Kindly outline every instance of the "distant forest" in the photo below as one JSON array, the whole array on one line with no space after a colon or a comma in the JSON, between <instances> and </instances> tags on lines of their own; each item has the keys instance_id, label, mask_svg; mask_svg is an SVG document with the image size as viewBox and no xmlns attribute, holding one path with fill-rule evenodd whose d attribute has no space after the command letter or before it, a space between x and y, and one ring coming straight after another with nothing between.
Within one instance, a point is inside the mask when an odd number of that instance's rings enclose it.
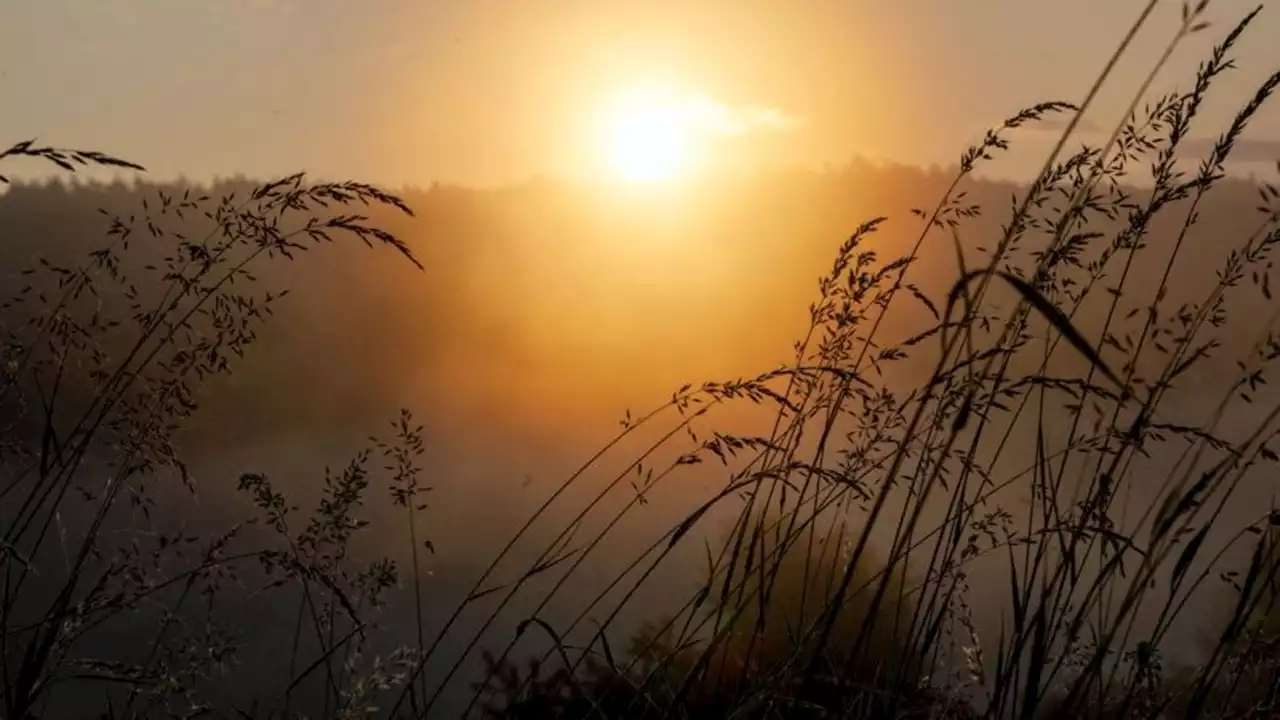
<instances>
[{"instance_id":1,"label":"distant forest","mask_svg":"<svg viewBox=\"0 0 1280 720\"><path fill-rule=\"evenodd\" d=\"M443 405L480 412L501 393L504 406L517 399L532 408L555 397L561 411L583 410L589 417L660 396L682 383L712 376L752 374L785 360L833 251L857 224L876 215L889 217L873 244L883 262L900 256L922 229L911 208L933 206L955 174L946 170L858 163L828 172L779 172L700 187L676 197L625 196L543 180L503 189L479 190L443 185L399 191L416 217L370 208L370 222L404 239L425 267L421 273L394 253L343 243L292 263L269 265L292 294L235 379L218 379L211 408L236 408L262 423L315 423L381 418L409 393L428 393ZM0 251L7 288L21 286L20 272L40 258L68 263L101 244L107 215L140 216L159 193L220 195L250 189L255 183L236 178L207 186L178 183L16 183L0 196L0 224L7 236ZM1244 179L1227 179L1206 196L1174 273L1190 292L1210 281L1223 256L1214 240L1247 236L1257 222L1258 184ZM981 215L962 219L957 235L977 259L1007 221L1015 194L1026 190L1013 183L969 179L960 204L980 209ZM947 234L936 233L912 277L924 294L940 304L957 273ZM1161 243L1182 213L1176 205L1156 219L1148 242ZM616 393L582 393L584 386L616 387L618 371L627 371L627 386ZM1012 265L1043 244L1033 233ZM253 436L253 422L228 430ZM1142 188L1127 188L1140 200Z\"/></svg>"},{"instance_id":2,"label":"distant forest","mask_svg":"<svg viewBox=\"0 0 1280 720\"><path fill-rule=\"evenodd\" d=\"M196 474L231 484L238 474L272 467L285 484L313 495L320 470L408 405L428 428L432 483L441 490L428 513L432 541L440 549L429 602L458 593L537 503L518 493L533 478L553 485L611 431L625 409L661 403L680 384L754 375L786 361L805 326L818 279L857 224L878 215L890 218L865 244L886 264L907 252L922 230L913 208L933 208L955 175L950 170L859 164L827 172L780 172L697 187L676 196L633 195L545 181L489 191L445 186L400 191L414 217L371 207L368 221L407 242L422 270L386 247L364 248L350 241L254 270L267 287L291 290L233 374L215 377L200 390L201 408L177 439L197 459ZM169 249L151 235L145 219L167 197L249 193L256 183L240 179L205 186L174 183L14 183L0 198L0 271L11 294L33 281L28 268L76 264L100 247L113 216L137 222L126 261L145 268ZM948 222L973 266L981 266L1024 188L1013 183L969 179L940 232L931 233L911 280L917 300L896 303L889 335L898 341L943 307L958 270ZM1207 194L1175 269L1170 306L1195 301L1212 285L1228 251L1217 240L1241 241L1257 227L1258 184L1229 178ZM1128 284L1136 303L1148 298L1187 205L1177 202L1153 222L1146 242L1155 243ZM1228 350L1194 370L1204 378L1242 354L1256 329L1244 322L1215 331ZM212 526L244 514L223 488L206 483L195 518ZM887 371L927 378L935 350L928 344ZM1117 212L1112 229L1094 219L1087 235L1069 239L1065 252L1114 235L1126 220ZM1030 254L1045 246L1046 229L1033 227L1008 263L1025 266ZM201 233L203 218L169 216L169 233ZM1245 314L1267 308L1255 294L1241 293L1232 306ZM254 616L244 627L279 633L279 617ZM1087 305L1074 322L1087 334L1102 321ZM689 510L677 497L666 505L676 522ZM670 594L670 584L650 583L651 600ZM270 686L267 673L250 672L248 682ZM250 667L276 659L250 657ZM625 541L608 551L625 556Z\"/></svg>"}]
</instances>

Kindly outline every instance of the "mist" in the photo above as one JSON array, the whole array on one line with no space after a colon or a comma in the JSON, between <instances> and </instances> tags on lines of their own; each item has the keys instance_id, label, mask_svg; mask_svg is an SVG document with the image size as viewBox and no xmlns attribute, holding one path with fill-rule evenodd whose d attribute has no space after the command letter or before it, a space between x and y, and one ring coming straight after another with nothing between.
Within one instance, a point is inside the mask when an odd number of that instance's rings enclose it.
<instances>
[{"instance_id":1,"label":"mist","mask_svg":"<svg viewBox=\"0 0 1280 720\"><path fill-rule=\"evenodd\" d=\"M389 248L338 244L262 265L257 280L289 291L256 342L226 375L211 378L198 391L199 407L176 439L196 493L173 482L158 487L161 523L212 530L231 527L253 511L235 482L242 473L262 473L294 502L313 502L326 468L338 470L406 407L424 428L426 482L431 486L421 530L432 545L420 589L432 623L439 623L507 541L561 483L613 435L624 412L643 413L685 383L753 376L784 363L805 326L818 275L867 208L892 217L867 247L889 259L907 252L919 228L908 210L934 202L950 181L946 171L859 163L837 171L766 174L696 190L681 198L603 198L589 189L550 181L486 191L441 186L398 191L414 215L381 210L370 218L404 240L422 269ZM35 256L70 265L96 249L111 216L129 217L162 195L225 195L253 187L247 180L209 186L76 183L13 185L0 201L0 224L14 232L4 251L6 268L25 268ZM653 541L715 492L728 471L697 465L675 476L594 549L570 580L574 599L599 592ZM1170 302L1190 301L1204 288L1196 257L1216 258L1211 237L1240 235L1256 195L1255 184L1233 179L1210 197ZM724 535L729 517L711 518L642 590L614 626L620 637L696 588L703 539ZM604 464L558 501L503 566L516 572L601 489L612 465ZM403 523L376 500L366 550L406 563ZM1164 421L1192 423L1211 412L1218 396L1212 366L1176 395L1178 416ZM942 300L958 269L929 253L916 278L922 294ZM1273 490L1257 479L1219 522L1228 529L1247 524ZM936 356L922 343L922 356L886 366L881 381L912 384L926 379ZM771 414L735 406L717 416L718 427L765 435ZM539 601L538 586L522 594L487 637L502 644ZM234 669L246 697L271 685L269 673L283 670L257 655ZM1133 507L1157 503L1159 484L1137 482L1170 464L1161 450L1125 490ZM995 207L1024 186L977 180L964 187L972 204ZM999 214L976 217L963 231L970 253L1001 232ZM978 594L974 625L994 631L1008 611L1007 601L984 602ZM246 599L242 627L287 639L289 635ZM1165 648L1174 657L1197 658L1204 640L1192 626ZM894 334L905 338L928 317L922 305L898 315ZM1000 582L1002 569L977 563L968 576L972 588ZM403 591L383 622L392 628L413 624ZM1201 592L1191 616L1225 612L1221 595ZM1014 451L1000 461L1010 475L1036 463L1032 454ZM641 434L610 455L620 467L651 439ZM579 532L584 538L609 515L605 506L594 509ZM549 612L569 620L582 605L571 598ZM1226 332L1221 341L1242 347L1253 338ZM1095 327L1101 318L1085 313L1075 319L1081 328ZM1030 489L1015 482L1006 492L1018 498ZM1082 361L1067 363L1066 373L1088 370ZM12 286L29 280L13 271Z\"/></svg>"},{"instance_id":2,"label":"mist","mask_svg":"<svg viewBox=\"0 0 1280 720\"><path fill-rule=\"evenodd\" d=\"M359 11L318 0L308 11L284 1L209 10L31 5L5 26L54 29L47 48L15 36L22 60L0 84L22 94L0 145L0 661L0 717L396 718L918 717L987 718L1259 717L1280 707L1280 509L1275 506L1280 400L1267 377L1280 352L1280 314L1270 280L1280 233L1274 58L1255 44L1276 21L1260 9L1150 2L1134 20L1100 8L1032 13L1006 5L799 9L566 4L540 14L507 1ZM1094 86L1068 72L1083 54L1110 59ZM33 81L35 57L50 61L47 81Z\"/></svg>"}]
</instances>

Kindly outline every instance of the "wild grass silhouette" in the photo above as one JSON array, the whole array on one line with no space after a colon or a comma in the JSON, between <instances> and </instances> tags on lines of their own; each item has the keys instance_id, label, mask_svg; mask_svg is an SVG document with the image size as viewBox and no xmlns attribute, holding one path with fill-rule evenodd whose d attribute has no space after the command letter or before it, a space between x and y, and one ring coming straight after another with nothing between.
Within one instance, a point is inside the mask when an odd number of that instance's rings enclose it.
<instances>
[{"instance_id":1,"label":"wild grass silhouette","mask_svg":"<svg viewBox=\"0 0 1280 720\"><path fill-rule=\"evenodd\" d=\"M1276 599L1280 513L1258 487L1274 468L1277 408L1264 380L1280 349L1268 271L1280 236L1280 190L1261 184L1253 220L1234 238L1199 231L1237 141L1280 83L1276 72L1248 99L1195 170L1178 162L1215 79L1234 67L1233 49L1257 10L1224 33L1188 88L1143 104L1145 85L1106 144L1067 154L1066 140L1129 43L1127 38L1082 103L1045 102L1013 116L965 152L934 207L913 212L924 229L886 262L885 217L862 223L836 251L790 361L755 377L685 385L650 413L623 418L621 431L551 494L450 608L427 601L433 484L425 467L429 430L406 411L348 462L288 491L268 472L240 472L234 489L255 509L183 507L197 483L178 447L185 431L200 435L200 387L226 382L285 296L283 266L316 247L356 240L427 271L418 250L371 218L377 210L413 215L406 200L362 183L309 183L301 174L212 196L159 189L138 214L110 216L105 245L35 262L0 309L4 332L2 525L4 716L428 717L483 714L493 717L1272 717L1277 706ZM988 211L965 188L1021 127L1052 117L1072 118L1038 179L1019 192L997 238L979 244L965 237ZM628 523L671 486L716 462L724 477L664 532L632 548ZM688 557L706 563L687 599L660 609L647 595L664 567ZM88 164L142 170L110 155L17 143L0 157L34 157L70 171ZM1167 668L1162 654L1180 623L1210 629L1211 641L1194 663ZM1207 32L1204 2L1184 8L1182 23L1151 78L1190 34ZM629 540L617 575L592 584L582 577L623 536ZM1188 611L1213 584L1226 599L1226 617L1207 620ZM215 421L270 434L271 425L230 408ZM228 682L246 656L256 664L249 681ZM765 421L759 433L731 430L747 417ZM1150 186L1125 185L1127 174L1146 168ZM1127 37L1132 38L1157 4L1150 2ZM717 521L726 529L715 543L704 534ZM385 537L408 543L390 558Z\"/></svg>"}]
</instances>

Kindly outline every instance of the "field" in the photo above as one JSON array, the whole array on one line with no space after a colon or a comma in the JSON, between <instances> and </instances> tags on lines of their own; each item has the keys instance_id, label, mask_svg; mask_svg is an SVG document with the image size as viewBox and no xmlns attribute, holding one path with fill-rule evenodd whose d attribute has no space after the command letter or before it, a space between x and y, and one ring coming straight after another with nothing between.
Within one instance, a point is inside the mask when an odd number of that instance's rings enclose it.
<instances>
[{"instance_id":1,"label":"field","mask_svg":"<svg viewBox=\"0 0 1280 720\"><path fill-rule=\"evenodd\" d=\"M1037 103L986 131L946 169L858 161L824 170L776 170L696 182L662 204L608 196L587 184L543 179L489 190L447 185L398 189L295 175L272 181L151 182L129 158L21 141L0 154L0 163L44 163L64 174L54 181L3 180L0 415L0 617L5 625L0 717L977 718L1264 718L1280 714L1277 467L1280 399L1267 381L1280 354L1280 311L1269 280L1280 235L1280 186L1236 171L1234 153L1280 83L1274 72L1217 128L1202 119L1222 75L1232 72L1257 11L1230 25L1204 23L1204 5L1189 7L1151 79L1186 38L1213 34L1215 46L1180 90L1153 98L1144 84L1104 143L1080 146L1071 133L1111 71L1084 99ZM983 171L1047 128L1062 138L1033 183L997 180ZM82 178L86 168L121 173L114 183Z\"/></svg>"}]
</instances>

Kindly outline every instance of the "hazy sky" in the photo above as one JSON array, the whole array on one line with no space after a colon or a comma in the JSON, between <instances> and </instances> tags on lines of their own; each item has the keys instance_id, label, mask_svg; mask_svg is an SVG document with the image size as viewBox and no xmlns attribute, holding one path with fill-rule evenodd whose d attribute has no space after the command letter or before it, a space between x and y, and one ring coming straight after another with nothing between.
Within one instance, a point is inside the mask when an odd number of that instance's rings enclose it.
<instances>
[{"instance_id":1,"label":"hazy sky","mask_svg":"<svg viewBox=\"0 0 1280 720\"><path fill-rule=\"evenodd\" d=\"M298 170L391 183L445 181L481 183L516 181L533 175L583 173L599 165L598 123L611 97L638 82L667 87L714 104L721 112L769 112L793 122L722 135L706 154L725 166L840 163L855 154L922 163L951 161L989 124L1027 104L1044 99L1078 100L1145 0L361 0L5 0L0 3L0 142L29 138L108 151L142 163L161 176L272 175ZM1280 3L1271 3L1241 46L1242 64L1212 97L1216 114L1199 131L1210 136L1265 76L1280 64ZM1103 105L1115 112L1157 56L1177 22L1179 3L1170 0L1147 29ZM1218 25L1186 44L1165 79L1186 79L1210 46L1256 0L1212 0L1209 12ZM1280 111L1271 108L1255 123L1254 139L1280 142ZM1009 168L1038 165L1043 136ZM1265 141L1255 150L1278 155Z\"/></svg>"}]
</instances>

